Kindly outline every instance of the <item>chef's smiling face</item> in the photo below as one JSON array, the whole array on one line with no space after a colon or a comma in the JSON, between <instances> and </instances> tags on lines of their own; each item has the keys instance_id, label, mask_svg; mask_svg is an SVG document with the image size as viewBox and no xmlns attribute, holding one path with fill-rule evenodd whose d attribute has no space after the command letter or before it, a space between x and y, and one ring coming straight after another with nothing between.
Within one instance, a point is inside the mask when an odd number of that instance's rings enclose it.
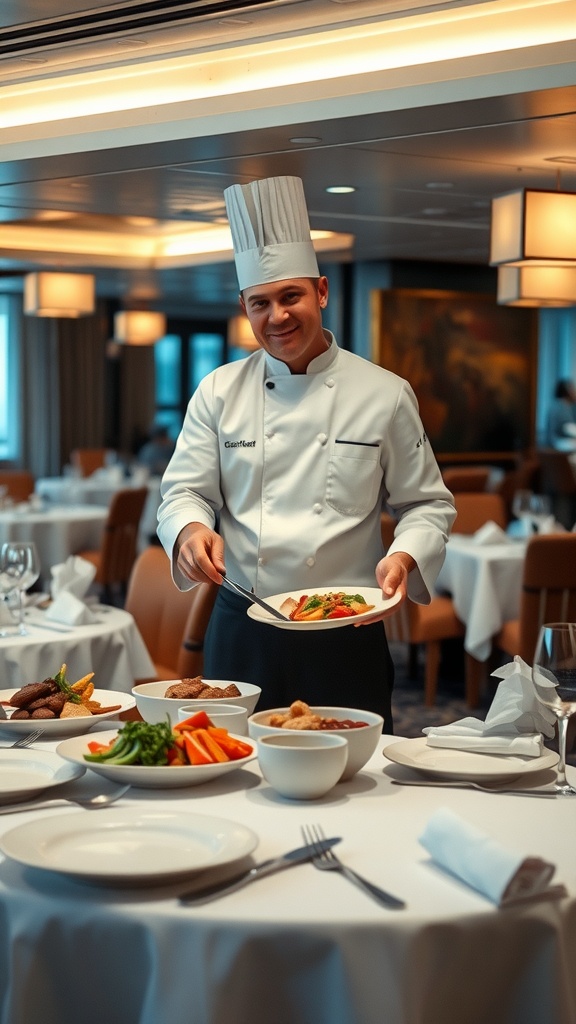
<instances>
[{"instance_id":1,"label":"chef's smiling face","mask_svg":"<svg viewBox=\"0 0 576 1024\"><path fill-rule=\"evenodd\" d=\"M255 337L261 346L272 356L286 363L294 374L304 373L312 359L328 349L328 344L322 328L321 309L326 305L328 293L328 282L326 276L317 279L301 278L281 281L245 288L241 296L241 304L250 322Z\"/></svg>"}]
</instances>

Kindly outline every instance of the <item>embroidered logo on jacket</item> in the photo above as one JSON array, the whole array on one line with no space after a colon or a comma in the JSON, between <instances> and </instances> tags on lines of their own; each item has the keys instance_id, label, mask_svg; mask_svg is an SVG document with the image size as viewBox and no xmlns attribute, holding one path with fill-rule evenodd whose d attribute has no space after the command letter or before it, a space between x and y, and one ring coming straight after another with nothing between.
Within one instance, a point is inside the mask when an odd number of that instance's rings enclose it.
<instances>
[{"instance_id":1,"label":"embroidered logo on jacket","mask_svg":"<svg viewBox=\"0 0 576 1024\"><path fill-rule=\"evenodd\" d=\"M250 448L255 447L256 441L254 440L240 440L236 441L226 441L224 445L225 448Z\"/></svg>"}]
</instances>

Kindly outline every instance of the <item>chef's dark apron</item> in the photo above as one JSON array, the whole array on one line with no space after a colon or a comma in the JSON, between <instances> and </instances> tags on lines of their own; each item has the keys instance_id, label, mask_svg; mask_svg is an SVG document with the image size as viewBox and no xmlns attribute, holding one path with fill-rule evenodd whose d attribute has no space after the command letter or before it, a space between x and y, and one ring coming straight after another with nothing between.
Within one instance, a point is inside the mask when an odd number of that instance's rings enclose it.
<instances>
[{"instance_id":1,"label":"chef's dark apron","mask_svg":"<svg viewBox=\"0 0 576 1024\"><path fill-rule=\"evenodd\" d=\"M325 630L287 630L255 621L246 615L249 602L221 586L207 630L204 648L204 678L242 681L260 686L262 691L257 710L288 706L298 698L312 705L353 707L373 711L384 717L384 732L393 733L391 705L394 671L382 621L366 626L346 626Z\"/></svg>"}]
</instances>

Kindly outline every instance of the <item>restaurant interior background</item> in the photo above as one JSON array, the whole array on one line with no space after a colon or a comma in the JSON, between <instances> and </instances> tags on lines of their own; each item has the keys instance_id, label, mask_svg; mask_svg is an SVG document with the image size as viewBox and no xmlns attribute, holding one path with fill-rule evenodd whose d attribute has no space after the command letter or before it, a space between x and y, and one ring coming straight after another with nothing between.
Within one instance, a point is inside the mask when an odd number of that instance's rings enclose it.
<instances>
[{"instance_id":1,"label":"restaurant interior background","mask_svg":"<svg viewBox=\"0 0 576 1024\"><path fill-rule=\"evenodd\" d=\"M506 467L520 451L542 441L547 407L557 378L576 377L576 296L563 308L518 309L497 303L498 269L490 264L490 222L493 197L523 188L573 192L576 188L576 5L573 0L451 2L359 0L292 0L219 2L108 3L103 0L4 0L0 33L0 354L0 462L27 467L37 476L60 474L74 447L110 447L130 458L156 419L177 432L188 397L207 368L247 351L230 340L239 310L235 275L222 195L229 183L277 174L298 174L304 181L313 231L320 232L319 261L331 284L326 323L342 345L369 358L398 359L398 332L384 347L391 298L444 303L461 357L452 390L465 378L480 378L480 403L510 394L510 375L519 378L528 422L513 432L454 444L455 431L437 445L441 462L483 458ZM23 314L24 279L43 271L92 275L95 282L95 312L79 318ZM138 346L118 336L119 313L138 310L162 313L166 318L163 339ZM447 321L437 314L427 345L446 344ZM405 371L419 389L421 369L412 362ZM483 329L470 342L474 317Z\"/></svg>"}]
</instances>

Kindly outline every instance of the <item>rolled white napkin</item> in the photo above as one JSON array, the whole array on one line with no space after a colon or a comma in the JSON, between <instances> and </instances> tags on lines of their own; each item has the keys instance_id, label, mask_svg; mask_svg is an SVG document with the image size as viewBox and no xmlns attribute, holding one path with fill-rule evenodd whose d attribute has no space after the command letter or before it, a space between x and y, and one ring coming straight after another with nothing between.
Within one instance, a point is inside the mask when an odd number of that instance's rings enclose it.
<instances>
[{"instance_id":1,"label":"rolled white napkin","mask_svg":"<svg viewBox=\"0 0 576 1024\"><path fill-rule=\"evenodd\" d=\"M484 895L501 908L522 900L547 897L556 898L567 894L563 886L549 887L556 866L538 857L528 856L507 849L484 832L446 808L440 808L429 821L419 841L438 865Z\"/></svg>"},{"instance_id":2,"label":"rolled white napkin","mask_svg":"<svg viewBox=\"0 0 576 1024\"><path fill-rule=\"evenodd\" d=\"M541 756L543 749L543 735L552 738L555 733L555 714L540 700L533 682L530 667L517 655L513 661L496 670L492 675L501 680L484 721L470 717L443 726L426 727L423 731L427 738L427 746L446 747L482 753L503 754L531 757Z\"/></svg>"},{"instance_id":3,"label":"rolled white napkin","mask_svg":"<svg viewBox=\"0 0 576 1024\"><path fill-rule=\"evenodd\" d=\"M487 545L505 543L509 543L509 538L506 532L492 520L489 520L472 535L472 539L475 544L482 545Z\"/></svg>"},{"instance_id":4,"label":"rolled white napkin","mask_svg":"<svg viewBox=\"0 0 576 1024\"><path fill-rule=\"evenodd\" d=\"M63 592L67 592L81 599L86 595L92 583L96 573L96 567L89 561L73 555L68 557L64 563L59 563L51 568L52 579L50 589L53 599Z\"/></svg>"},{"instance_id":5,"label":"rolled white napkin","mask_svg":"<svg viewBox=\"0 0 576 1024\"><path fill-rule=\"evenodd\" d=\"M98 621L95 615L82 600L69 591L64 590L56 597L50 605L45 614L45 619L74 626L88 624Z\"/></svg>"}]
</instances>

